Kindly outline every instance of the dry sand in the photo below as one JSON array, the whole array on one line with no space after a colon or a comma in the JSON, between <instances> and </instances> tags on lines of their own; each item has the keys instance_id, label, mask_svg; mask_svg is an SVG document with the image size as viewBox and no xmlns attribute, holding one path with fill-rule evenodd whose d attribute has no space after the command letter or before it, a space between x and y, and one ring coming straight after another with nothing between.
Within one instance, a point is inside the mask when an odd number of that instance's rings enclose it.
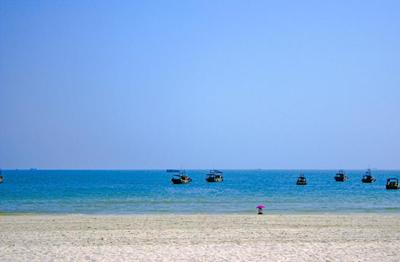
<instances>
[{"instance_id":1,"label":"dry sand","mask_svg":"<svg viewBox=\"0 0 400 262\"><path fill-rule=\"evenodd\" d=\"M60 216L26 215L0 216L0 261L179 261L400 261L400 215L359 215L266 215L262 216L252 215L156 215L110 216L66 215Z\"/></svg>"}]
</instances>

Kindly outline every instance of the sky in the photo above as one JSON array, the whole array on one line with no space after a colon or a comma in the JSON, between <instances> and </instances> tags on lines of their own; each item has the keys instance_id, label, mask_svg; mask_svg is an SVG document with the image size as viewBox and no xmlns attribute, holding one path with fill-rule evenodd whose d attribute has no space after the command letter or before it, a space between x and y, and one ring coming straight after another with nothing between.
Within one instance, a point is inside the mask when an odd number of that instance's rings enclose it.
<instances>
[{"instance_id":1,"label":"sky","mask_svg":"<svg viewBox=\"0 0 400 262\"><path fill-rule=\"evenodd\" d=\"M300 169L362 169L367 168L400 169L400 1L351 1L145 1L25 1L1 0L0 5L0 168L97 169L231 168Z\"/></svg>"}]
</instances>

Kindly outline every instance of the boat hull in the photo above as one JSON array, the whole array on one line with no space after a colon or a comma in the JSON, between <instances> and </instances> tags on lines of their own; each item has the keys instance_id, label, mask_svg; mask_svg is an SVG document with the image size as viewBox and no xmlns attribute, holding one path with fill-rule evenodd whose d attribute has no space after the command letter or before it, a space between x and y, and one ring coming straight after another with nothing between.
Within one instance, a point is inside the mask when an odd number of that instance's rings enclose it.
<instances>
[{"instance_id":1,"label":"boat hull","mask_svg":"<svg viewBox=\"0 0 400 262\"><path fill-rule=\"evenodd\" d=\"M205 179L207 180L205 181L212 183L218 182L222 182L223 180L223 178L219 178L209 177Z\"/></svg>"},{"instance_id":2,"label":"boat hull","mask_svg":"<svg viewBox=\"0 0 400 262\"><path fill-rule=\"evenodd\" d=\"M386 185L386 189L389 190L398 190L400 188L399 185Z\"/></svg>"},{"instance_id":3,"label":"boat hull","mask_svg":"<svg viewBox=\"0 0 400 262\"><path fill-rule=\"evenodd\" d=\"M186 184L191 182L192 181L189 177L189 179L178 179L172 178L171 181L173 184Z\"/></svg>"},{"instance_id":4,"label":"boat hull","mask_svg":"<svg viewBox=\"0 0 400 262\"><path fill-rule=\"evenodd\" d=\"M362 183L372 183L376 181L375 177L374 179L362 179Z\"/></svg>"}]
</instances>

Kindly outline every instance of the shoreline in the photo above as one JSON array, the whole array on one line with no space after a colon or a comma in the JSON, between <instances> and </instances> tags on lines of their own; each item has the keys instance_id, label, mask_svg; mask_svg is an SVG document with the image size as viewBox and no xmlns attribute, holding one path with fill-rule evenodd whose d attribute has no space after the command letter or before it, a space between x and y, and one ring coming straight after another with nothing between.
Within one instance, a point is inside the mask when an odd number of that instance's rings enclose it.
<instances>
[{"instance_id":1,"label":"shoreline","mask_svg":"<svg viewBox=\"0 0 400 262\"><path fill-rule=\"evenodd\" d=\"M171 216L248 216L257 215L256 210L251 212L250 211L238 212L208 212L210 213L202 212L174 212L154 212L132 213L73 213L51 212L16 212L0 211L0 217L3 216L125 216ZM390 211L379 211L381 212L373 211L368 212L366 211L340 211L334 212L328 211L324 212L320 211L298 212L283 211L268 211L264 210L264 216L316 216L321 215L334 216L339 215L337 216L368 215L383 215L381 216L389 215L400 216L400 210L397 208L393 208L396 210Z\"/></svg>"},{"instance_id":2,"label":"shoreline","mask_svg":"<svg viewBox=\"0 0 400 262\"><path fill-rule=\"evenodd\" d=\"M13 215L0 217L0 260L5 261L82 261L244 261L398 261L398 251L400 247L400 223L399 214L311 214L304 215L267 214L263 215L249 214L215 215L203 214L181 215L172 214L146 215L83 215L79 214L61 215L34 215Z\"/></svg>"}]
</instances>

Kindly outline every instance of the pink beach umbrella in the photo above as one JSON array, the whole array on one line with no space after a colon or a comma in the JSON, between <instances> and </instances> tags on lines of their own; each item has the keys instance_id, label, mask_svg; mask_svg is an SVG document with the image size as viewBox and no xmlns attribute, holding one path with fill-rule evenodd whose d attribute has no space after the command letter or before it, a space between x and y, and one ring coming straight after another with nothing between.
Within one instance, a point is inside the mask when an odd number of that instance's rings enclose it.
<instances>
[{"instance_id":1,"label":"pink beach umbrella","mask_svg":"<svg viewBox=\"0 0 400 262\"><path fill-rule=\"evenodd\" d=\"M266 208L265 207L265 205L259 205L255 208L260 209Z\"/></svg>"}]
</instances>

